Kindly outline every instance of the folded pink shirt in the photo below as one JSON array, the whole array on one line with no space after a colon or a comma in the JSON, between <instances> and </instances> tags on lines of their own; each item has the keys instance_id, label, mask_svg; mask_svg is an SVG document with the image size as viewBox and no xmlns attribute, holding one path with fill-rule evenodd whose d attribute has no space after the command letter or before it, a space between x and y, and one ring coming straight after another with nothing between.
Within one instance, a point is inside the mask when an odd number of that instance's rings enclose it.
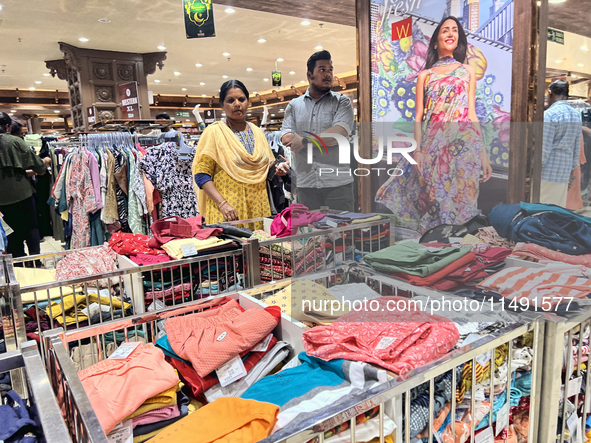
<instances>
[{"instance_id":1,"label":"folded pink shirt","mask_svg":"<svg viewBox=\"0 0 591 443\"><path fill-rule=\"evenodd\" d=\"M172 405L152 410L133 418L133 428L142 425L154 423L178 417L180 416L178 405Z\"/></svg>"}]
</instances>

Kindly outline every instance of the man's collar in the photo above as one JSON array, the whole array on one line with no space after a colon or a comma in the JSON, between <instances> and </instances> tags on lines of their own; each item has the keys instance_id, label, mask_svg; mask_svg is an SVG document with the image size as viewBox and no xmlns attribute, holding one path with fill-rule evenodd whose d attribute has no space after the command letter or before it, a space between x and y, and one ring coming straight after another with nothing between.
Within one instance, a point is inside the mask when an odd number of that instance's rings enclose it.
<instances>
[{"instance_id":1,"label":"man's collar","mask_svg":"<svg viewBox=\"0 0 591 443\"><path fill-rule=\"evenodd\" d=\"M309 98L315 100L310 94L310 88L308 88L305 93L304 96ZM326 93L321 96L318 100L322 99L324 97L329 94L332 94L332 91L330 90L329 89Z\"/></svg>"}]
</instances>

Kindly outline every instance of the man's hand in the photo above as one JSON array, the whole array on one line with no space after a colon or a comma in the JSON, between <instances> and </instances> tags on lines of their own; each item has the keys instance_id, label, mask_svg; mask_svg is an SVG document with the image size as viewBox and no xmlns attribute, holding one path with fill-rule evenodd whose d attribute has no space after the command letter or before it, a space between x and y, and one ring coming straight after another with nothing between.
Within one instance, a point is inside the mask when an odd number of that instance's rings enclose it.
<instances>
[{"instance_id":1,"label":"man's hand","mask_svg":"<svg viewBox=\"0 0 591 443\"><path fill-rule=\"evenodd\" d=\"M33 170L26 170L26 174L28 178L33 177L37 175Z\"/></svg>"}]
</instances>

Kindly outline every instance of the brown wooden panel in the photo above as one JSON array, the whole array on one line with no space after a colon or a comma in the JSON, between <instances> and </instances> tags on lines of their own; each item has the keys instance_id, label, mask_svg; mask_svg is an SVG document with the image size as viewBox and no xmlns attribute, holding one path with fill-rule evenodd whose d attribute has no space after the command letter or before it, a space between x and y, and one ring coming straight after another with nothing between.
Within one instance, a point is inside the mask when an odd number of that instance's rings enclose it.
<instances>
[{"instance_id":1,"label":"brown wooden panel","mask_svg":"<svg viewBox=\"0 0 591 443\"><path fill-rule=\"evenodd\" d=\"M372 158L372 133L370 124L372 119L371 92L371 29L370 0L356 0L357 20L357 59L358 85L358 111L359 131L359 153L362 158ZM372 179L371 175L367 176L359 177L360 199L362 212L371 212L373 206Z\"/></svg>"}]
</instances>

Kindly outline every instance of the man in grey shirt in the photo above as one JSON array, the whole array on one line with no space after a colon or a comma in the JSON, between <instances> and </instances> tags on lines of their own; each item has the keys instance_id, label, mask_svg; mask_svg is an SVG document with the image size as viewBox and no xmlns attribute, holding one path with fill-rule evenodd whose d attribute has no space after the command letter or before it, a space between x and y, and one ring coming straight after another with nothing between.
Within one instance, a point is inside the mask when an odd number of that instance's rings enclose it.
<instances>
[{"instance_id":1,"label":"man in grey shirt","mask_svg":"<svg viewBox=\"0 0 591 443\"><path fill-rule=\"evenodd\" d=\"M335 133L349 138L354 121L354 116L351 100L344 95L331 91L334 77L331 56L328 51L324 50L312 54L307 63L307 75L309 87L305 94L291 101L286 108L281 135L282 144L291 147L295 173L295 188L298 202L312 209L317 209L321 206L327 206L333 209L355 211L353 189L354 176L349 165L339 165L339 152L336 140L326 136L322 140L326 146L326 151L323 146L321 151L303 138L316 139L308 133L319 135L323 133ZM312 161L308 162L310 150Z\"/></svg>"}]
</instances>

